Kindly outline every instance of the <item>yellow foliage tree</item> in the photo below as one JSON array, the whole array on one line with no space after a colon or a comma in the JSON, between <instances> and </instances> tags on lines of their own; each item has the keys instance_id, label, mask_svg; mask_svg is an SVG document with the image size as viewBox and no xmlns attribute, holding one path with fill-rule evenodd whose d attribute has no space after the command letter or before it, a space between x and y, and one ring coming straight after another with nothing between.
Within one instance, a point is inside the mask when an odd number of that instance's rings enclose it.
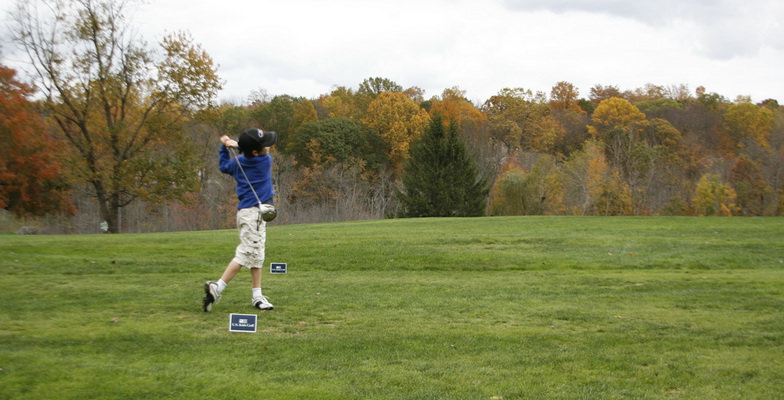
<instances>
[{"instance_id":1,"label":"yellow foliage tree","mask_svg":"<svg viewBox=\"0 0 784 400\"><path fill-rule=\"evenodd\" d=\"M400 171L403 159L407 158L411 143L423 135L430 122L430 117L426 111L402 92L383 92L369 104L367 114L362 123L369 127L377 130L387 146L387 155L391 161L396 171Z\"/></svg>"},{"instance_id":2,"label":"yellow foliage tree","mask_svg":"<svg viewBox=\"0 0 784 400\"><path fill-rule=\"evenodd\" d=\"M596 199L593 206L593 214L603 216L624 215L628 215L632 214L632 195L629 185L623 182L618 171L613 171L608 175L604 176L597 187Z\"/></svg>"},{"instance_id":3,"label":"yellow foliage tree","mask_svg":"<svg viewBox=\"0 0 784 400\"><path fill-rule=\"evenodd\" d=\"M617 97L613 97L601 102L597 107L592 116L592 121L593 125L588 128L590 133L600 139L605 138L612 130L620 130L632 132L645 127L648 125L645 114L641 112L638 108L626 100Z\"/></svg>"},{"instance_id":4,"label":"yellow foliage tree","mask_svg":"<svg viewBox=\"0 0 784 400\"><path fill-rule=\"evenodd\" d=\"M537 123L541 118L549 113L549 109L541 93L534 94L532 91L521 88L505 88L484 103L482 109L488 117L488 129L492 138L505 145L509 153L531 150L530 141Z\"/></svg>"},{"instance_id":5,"label":"yellow foliage tree","mask_svg":"<svg viewBox=\"0 0 784 400\"><path fill-rule=\"evenodd\" d=\"M356 118L359 113L359 110L356 104L356 99L354 94L351 89L341 86L332 91L329 95L319 99L319 102L329 110L329 116L332 118Z\"/></svg>"},{"instance_id":6,"label":"yellow foliage tree","mask_svg":"<svg viewBox=\"0 0 784 400\"><path fill-rule=\"evenodd\" d=\"M532 122L529 136L529 149L534 152L545 153L554 153L557 144L564 136L566 131L562 124L551 115L547 114Z\"/></svg>"},{"instance_id":7,"label":"yellow foliage tree","mask_svg":"<svg viewBox=\"0 0 784 400\"><path fill-rule=\"evenodd\" d=\"M729 107L724 114L724 126L727 131L738 147L745 147L744 141L749 140L756 141L762 148L770 148L769 139L774 123L774 116L773 111L766 107L762 107L746 102L747 103L734 104Z\"/></svg>"},{"instance_id":8,"label":"yellow foliage tree","mask_svg":"<svg viewBox=\"0 0 784 400\"><path fill-rule=\"evenodd\" d=\"M297 128L305 123L317 121L318 117L315 107L311 101L303 101L296 104L294 108L294 126Z\"/></svg>"},{"instance_id":9,"label":"yellow foliage tree","mask_svg":"<svg viewBox=\"0 0 784 400\"><path fill-rule=\"evenodd\" d=\"M635 106L626 100L616 97L612 97L601 102L597 107L592 116L592 125L588 126L589 134L603 142L610 164L621 172L622 176L631 176L634 162L633 153L636 146L640 143L642 130L649 125L646 115Z\"/></svg>"},{"instance_id":10,"label":"yellow foliage tree","mask_svg":"<svg viewBox=\"0 0 784 400\"><path fill-rule=\"evenodd\" d=\"M737 198L736 192L730 185L723 182L721 176L717 174L709 173L703 175L697 184L693 201L693 206L696 214L703 216L732 216L738 211L735 203Z\"/></svg>"}]
</instances>

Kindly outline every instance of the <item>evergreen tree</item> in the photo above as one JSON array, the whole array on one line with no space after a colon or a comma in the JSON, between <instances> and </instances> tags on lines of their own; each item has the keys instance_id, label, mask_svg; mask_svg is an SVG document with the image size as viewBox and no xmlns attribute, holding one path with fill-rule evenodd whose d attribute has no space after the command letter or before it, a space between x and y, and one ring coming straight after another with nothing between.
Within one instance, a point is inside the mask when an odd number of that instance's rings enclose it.
<instances>
[{"instance_id":1,"label":"evergreen tree","mask_svg":"<svg viewBox=\"0 0 784 400\"><path fill-rule=\"evenodd\" d=\"M457 123L451 123L445 132L441 116L435 116L431 121L429 128L421 138L414 143L410 151L410 156L405 163L402 178L404 190L396 192L402 206L401 217L461 217L485 215L486 204L488 192L487 182L479 177L477 166L466 150L464 143L459 139Z\"/></svg>"}]
</instances>

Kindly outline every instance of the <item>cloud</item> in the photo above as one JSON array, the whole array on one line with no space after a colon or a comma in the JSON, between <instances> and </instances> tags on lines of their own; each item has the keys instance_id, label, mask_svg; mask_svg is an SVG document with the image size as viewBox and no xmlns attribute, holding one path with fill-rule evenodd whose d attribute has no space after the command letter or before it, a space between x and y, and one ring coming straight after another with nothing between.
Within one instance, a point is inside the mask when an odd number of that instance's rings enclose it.
<instances>
[{"instance_id":1,"label":"cloud","mask_svg":"<svg viewBox=\"0 0 784 400\"><path fill-rule=\"evenodd\" d=\"M507 86L547 92L560 80L577 85L584 97L595 84L614 85L626 90L652 83L661 85L686 84L693 89L700 85L730 98L740 94L753 96L757 100L780 97L784 90L779 71L784 59L784 36L779 20L784 20L779 0L716 1L672 0L647 1L589 0L393 0L377 1L355 0L234 0L220 3L208 0L164 0L141 3L130 17L134 25L152 46L167 32L188 30L213 58L226 85L220 96L221 101L243 102L253 91L264 90L271 96L282 94L312 98L329 93L336 85L356 89L364 79L374 77L389 78L404 87L417 86L425 90L425 98L441 94L444 89L459 86L473 102L482 102ZM6 10L17 0L0 0L0 8Z\"/></svg>"},{"instance_id":2,"label":"cloud","mask_svg":"<svg viewBox=\"0 0 784 400\"><path fill-rule=\"evenodd\" d=\"M292 2L236 0L218 5L211 1L169 0L146 5L138 14L147 29L188 29L220 65L220 74L227 82L223 95L245 96L253 90L264 89L270 93L309 97L328 93L335 86L357 87L367 77L385 77L406 87L417 86L425 90L427 96L439 95L446 87L459 86L475 101L483 101L507 86L547 91L558 81L567 80L586 91L595 84L612 84L631 89L648 83L705 85L712 90L721 90L716 83L737 85L731 90L738 90L737 71L723 62L740 57L753 58L780 45L784 36L769 34L777 29L781 7L774 2L749 0L752 10L733 3L708 1L526 0L404 0L373 2L357 0L301 0ZM764 5L770 9L764 17L753 18L748 14ZM706 69L721 71L723 78L711 79Z\"/></svg>"},{"instance_id":3,"label":"cloud","mask_svg":"<svg viewBox=\"0 0 784 400\"><path fill-rule=\"evenodd\" d=\"M679 0L639 1L615 0L502 0L503 4L510 9L521 11L536 10L547 10L560 13L572 11L579 11L593 13L602 13L629 18L655 25L662 25L674 18L681 18L708 17L712 12L722 11L715 7L716 1L710 0L701 1Z\"/></svg>"},{"instance_id":4,"label":"cloud","mask_svg":"<svg viewBox=\"0 0 784 400\"><path fill-rule=\"evenodd\" d=\"M546 10L558 13L579 12L604 14L635 20L659 29L672 29L682 32L685 39L693 40L697 51L708 57L723 60L739 57L755 56L766 47L780 51L784 50L784 33L780 22L784 17L784 4L776 0L669 0L647 1L609 0L501 0L508 9L520 12L539 10Z\"/></svg>"}]
</instances>

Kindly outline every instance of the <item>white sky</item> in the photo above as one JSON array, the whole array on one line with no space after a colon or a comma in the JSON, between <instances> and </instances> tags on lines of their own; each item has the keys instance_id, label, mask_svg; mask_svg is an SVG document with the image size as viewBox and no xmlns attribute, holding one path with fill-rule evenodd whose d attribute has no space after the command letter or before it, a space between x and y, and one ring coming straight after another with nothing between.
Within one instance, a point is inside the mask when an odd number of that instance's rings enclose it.
<instances>
[{"instance_id":1,"label":"white sky","mask_svg":"<svg viewBox=\"0 0 784 400\"><path fill-rule=\"evenodd\" d=\"M152 0L135 8L131 18L147 42L156 43L166 32L189 31L214 59L226 84L218 99L237 103L245 101L252 91L263 89L271 96L282 94L315 98L341 85L354 89L366 78L385 77L406 88L416 86L425 90L425 98L441 94L444 89L459 86L473 102L480 103L506 87L548 92L559 81L571 82L586 99L592 85L616 85L622 90L631 90L649 83L665 86L687 84L692 92L700 85L733 101L737 95L750 96L755 103L771 97L784 103L784 2L777 0L466 0ZM21 59L3 34L2 62L8 66ZM7 26L6 13L17 0L0 0L3 27Z\"/></svg>"}]
</instances>

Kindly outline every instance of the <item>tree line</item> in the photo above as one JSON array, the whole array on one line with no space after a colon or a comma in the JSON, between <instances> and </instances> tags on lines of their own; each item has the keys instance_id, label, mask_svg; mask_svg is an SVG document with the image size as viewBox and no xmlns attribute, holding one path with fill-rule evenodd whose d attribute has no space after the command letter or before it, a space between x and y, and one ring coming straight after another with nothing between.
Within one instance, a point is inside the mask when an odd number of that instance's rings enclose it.
<instances>
[{"instance_id":1,"label":"tree line","mask_svg":"<svg viewBox=\"0 0 784 400\"><path fill-rule=\"evenodd\" d=\"M269 95L262 90L251 92L245 104L215 104L214 99L222 84L210 55L185 33L168 35L154 52L132 36L122 17L124 2L73 1L77 8L51 8L66 28L61 36L47 34L45 19L30 12L28 1L18 3L15 40L28 53L36 77L27 84L10 67L0 67L0 134L6 146L0 152L0 207L20 218L39 218L38 223L56 232L96 232L103 225L111 233L225 228L232 226L235 204L232 181L217 171L217 138L224 133L236 136L249 126L279 132L279 142L273 150L279 223L326 222L406 216L449 215L703 215L763 216L784 214L784 114L775 98L754 104L747 98L729 99L700 87L647 85L628 91L612 85L596 85L584 96L569 82L556 82L548 93L508 87L475 105L458 86L426 99L420 87L404 87L386 78L370 77L354 88L338 87L316 98ZM409 182L436 181L430 199L460 199L460 212L413 206ZM451 179L418 176L435 164L449 160L469 168L444 167ZM469 196L448 192L465 182ZM426 146L451 150L428 152Z\"/></svg>"}]
</instances>

